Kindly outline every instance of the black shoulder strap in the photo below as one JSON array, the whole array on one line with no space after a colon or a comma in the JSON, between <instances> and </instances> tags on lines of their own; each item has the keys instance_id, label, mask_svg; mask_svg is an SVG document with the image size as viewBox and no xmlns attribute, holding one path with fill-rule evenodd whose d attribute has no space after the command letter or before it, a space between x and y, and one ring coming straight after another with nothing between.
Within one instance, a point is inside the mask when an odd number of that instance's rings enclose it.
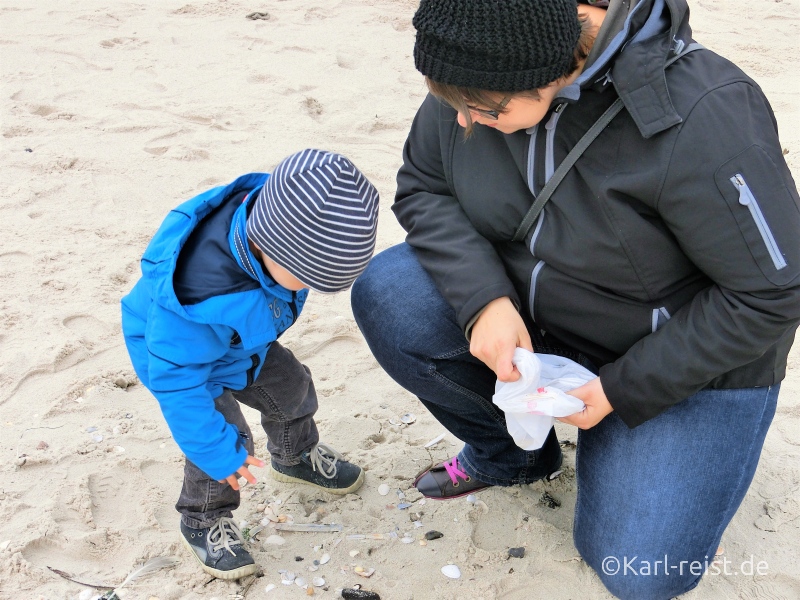
<instances>
[{"instance_id":1,"label":"black shoulder strap","mask_svg":"<svg viewBox=\"0 0 800 600\"><path fill-rule=\"evenodd\" d=\"M578 159L621 110L624 106L621 99L617 98L614 103L610 106L583 136L568 154L556 170L538 195L513 236L512 241L522 241L536 220L544 206L563 179ZM693 51L703 48L700 43L691 43L665 64L665 68L680 58Z\"/></svg>"}]
</instances>

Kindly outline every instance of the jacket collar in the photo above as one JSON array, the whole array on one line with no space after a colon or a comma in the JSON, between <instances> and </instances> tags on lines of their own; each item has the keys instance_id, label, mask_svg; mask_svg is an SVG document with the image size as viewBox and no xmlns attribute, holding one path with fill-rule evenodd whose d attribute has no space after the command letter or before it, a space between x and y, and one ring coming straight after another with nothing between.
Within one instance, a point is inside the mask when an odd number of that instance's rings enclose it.
<instances>
[{"instance_id":1,"label":"jacket collar","mask_svg":"<svg viewBox=\"0 0 800 600\"><path fill-rule=\"evenodd\" d=\"M255 256L250 249L246 232L246 224L248 208L256 200L260 187L250 191L234 214L228 239L232 253L240 267L251 277L259 282L261 286L271 294L285 301L290 302L293 296L291 291L276 283L265 271L260 262Z\"/></svg>"}]
</instances>

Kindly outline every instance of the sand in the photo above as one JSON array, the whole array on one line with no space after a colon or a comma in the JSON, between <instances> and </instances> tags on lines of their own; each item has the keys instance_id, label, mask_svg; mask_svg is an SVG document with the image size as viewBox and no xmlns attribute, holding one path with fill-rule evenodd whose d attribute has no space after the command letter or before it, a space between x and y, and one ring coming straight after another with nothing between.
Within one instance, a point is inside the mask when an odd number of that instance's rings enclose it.
<instances>
[{"instance_id":1,"label":"sand","mask_svg":"<svg viewBox=\"0 0 800 600\"><path fill-rule=\"evenodd\" d=\"M174 556L178 565L144 576L119 594L126 599L302 598L306 590L281 584L280 569L327 579L314 595L333 599L337 589L358 583L390 600L464 599L609 598L598 578L578 557L570 536L575 499L574 448L565 448L565 474L553 483L486 491L477 502L422 503L411 483L416 472L455 453L462 444L450 434L428 449L424 445L445 431L413 397L390 380L373 359L350 314L348 295L312 295L302 317L284 338L312 369L322 403L317 417L323 439L366 468L366 483L358 494L343 498L271 481L263 470L254 469L260 483L247 487L235 519L257 525L268 502L297 523L340 523L341 533L282 533L284 546L261 544L273 530L263 530L253 547L264 576L253 581L225 582L208 578L178 543L175 503L182 475L182 458L150 394L135 379L120 333L119 299L138 278L140 254L168 209L199 192L249 171L270 170L286 154L310 146L343 152L377 185L382 197L379 250L404 239L390 209L405 135L426 90L412 60L414 0L117 1L61 0L57 3L0 0L0 123L3 162L0 201L0 599L87 599L104 591L66 580L52 567L85 584L118 585L131 570L154 556ZM755 481L723 540L727 558L736 565L749 558L769 564L764 575L707 576L687 598L800 598L800 519L800 361L796 348ZM691 3L697 39L735 60L761 84L775 107L790 167L800 174L800 122L796 57L800 28L798 0L697 0ZM265 456L265 440L255 412L247 410L260 455ZM349 535L390 534L416 539L347 539ZM439 570L448 563L460 567L461 579L447 579ZM419 545L421 534L436 529L445 537ZM525 558L507 558L508 547L526 547ZM326 552L332 559L313 573L307 569ZM576 441L575 429L559 425L561 439ZM404 413L416 413L414 424L392 424ZM554 509L541 500L545 492L562 504ZM354 568L375 569L369 579L357 576ZM247 19L252 12L268 13L269 19ZM381 483L391 487L388 496L378 494Z\"/></svg>"}]
</instances>

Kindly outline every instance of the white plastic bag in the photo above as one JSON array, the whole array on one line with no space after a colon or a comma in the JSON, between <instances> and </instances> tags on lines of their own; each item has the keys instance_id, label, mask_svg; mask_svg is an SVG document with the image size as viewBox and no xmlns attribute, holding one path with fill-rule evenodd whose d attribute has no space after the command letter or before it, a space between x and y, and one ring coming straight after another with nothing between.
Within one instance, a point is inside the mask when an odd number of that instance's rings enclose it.
<instances>
[{"instance_id":1,"label":"white plastic bag","mask_svg":"<svg viewBox=\"0 0 800 600\"><path fill-rule=\"evenodd\" d=\"M508 430L517 445L526 450L535 450L541 448L557 417L564 417L581 411L586 407L581 400L565 393L586 383L596 377L593 373L570 359L550 354L536 354L517 347L512 361L522 376L515 382L508 383L497 381L493 403L505 412Z\"/></svg>"}]
</instances>

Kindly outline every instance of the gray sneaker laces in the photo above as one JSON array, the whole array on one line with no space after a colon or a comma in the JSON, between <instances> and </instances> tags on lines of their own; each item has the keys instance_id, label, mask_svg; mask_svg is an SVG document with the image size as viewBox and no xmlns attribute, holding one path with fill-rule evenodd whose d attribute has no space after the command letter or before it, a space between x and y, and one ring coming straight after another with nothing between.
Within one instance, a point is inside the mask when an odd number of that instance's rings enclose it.
<instances>
[{"instance_id":1,"label":"gray sneaker laces","mask_svg":"<svg viewBox=\"0 0 800 600\"><path fill-rule=\"evenodd\" d=\"M337 460L344 458L340 453L325 444L320 443L310 449L308 456L313 470L317 471L327 479L331 479L335 477L337 473Z\"/></svg>"},{"instance_id":2,"label":"gray sneaker laces","mask_svg":"<svg viewBox=\"0 0 800 600\"><path fill-rule=\"evenodd\" d=\"M209 530L207 537L213 552L223 548L229 552L234 556L236 556L230 546L242 545L244 541L243 535L237 526L231 518L221 517Z\"/></svg>"}]
</instances>

